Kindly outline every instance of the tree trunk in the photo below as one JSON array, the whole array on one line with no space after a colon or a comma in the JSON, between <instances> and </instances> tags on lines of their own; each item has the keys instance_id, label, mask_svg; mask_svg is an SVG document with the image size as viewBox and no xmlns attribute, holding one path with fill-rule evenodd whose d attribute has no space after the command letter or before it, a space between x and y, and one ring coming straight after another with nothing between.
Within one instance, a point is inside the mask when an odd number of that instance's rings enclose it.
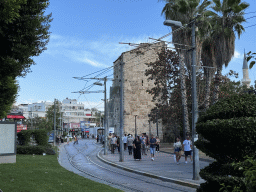
<instances>
[{"instance_id":1,"label":"tree trunk","mask_svg":"<svg viewBox=\"0 0 256 192\"><path fill-rule=\"evenodd\" d=\"M180 54L180 58L179 62L180 68L180 77L181 83L180 81L181 89L182 104L183 108L183 130L185 131L183 135L183 137L184 137L190 134L189 121L188 115L187 98L187 93L185 79L185 68L184 58L183 54Z\"/></svg>"},{"instance_id":2,"label":"tree trunk","mask_svg":"<svg viewBox=\"0 0 256 192\"><path fill-rule=\"evenodd\" d=\"M213 100L213 104L214 104L218 101L219 95L219 87L220 83L221 69L220 67L217 67L217 73L215 77L214 87Z\"/></svg>"}]
</instances>

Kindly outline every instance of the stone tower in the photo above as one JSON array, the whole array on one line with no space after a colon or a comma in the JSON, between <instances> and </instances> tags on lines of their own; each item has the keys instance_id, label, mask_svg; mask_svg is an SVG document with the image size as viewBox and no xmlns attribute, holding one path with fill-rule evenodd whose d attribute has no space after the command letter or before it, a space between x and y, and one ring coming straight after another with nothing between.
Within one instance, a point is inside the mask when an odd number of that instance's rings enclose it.
<instances>
[{"instance_id":1,"label":"stone tower","mask_svg":"<svg viewBox=\"0 0 256 192\"><path fill-rule=\"evenodd\" d=\"M124 97L123 104L124 113L123 122L123 133L135 135L135 115L136 117L136 124L137 134L140 135L145 132L148 135L152 134L155 136L157 135L157 131L156 124L149 121L148 113L150 113L151 109L155 107L155 103L152 102L152 95L151 95L145 91L151 88L155 85L153 80L148 80L148 76L145 76L145 71L147 67L146 63L155 62L158 58L158 53L165 45L164 41L158 43L152 44L144 43L135 49L122 53L119 57L114 63L114 78L112 86L110 90L109 115L109 127L114 127L115 132L118 136L120 132L120 92L119 94L120 86L120 63L123 62L123 99ZM160 139L163 139L163 133L161 121L159 121L158 128L158 134Z\"/></svg>"},{"instance_id":2,"label":"stone tower","mask_svg":"<svg viewBox=\"0 0 256 192\"><path fill-rule=\"evenodd\" d=\"M240 81L249 88L250 87L251 79L249 78L248 65L246 58L245 52L244 54L243 67L243 79Z\"/></svg>"}]
</instances>

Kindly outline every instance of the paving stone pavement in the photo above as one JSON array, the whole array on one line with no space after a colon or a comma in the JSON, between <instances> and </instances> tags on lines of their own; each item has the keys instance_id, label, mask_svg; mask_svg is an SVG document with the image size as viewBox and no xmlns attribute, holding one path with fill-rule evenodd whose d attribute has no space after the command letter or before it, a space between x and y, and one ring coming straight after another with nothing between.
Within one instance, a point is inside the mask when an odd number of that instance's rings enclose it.
<instances>
[{"instance_id":1,"label":"paving stone pavement","mask_svg":"<svg viewBox=\"0 0 256 192\"><path fill-rule=\"evenodd\" d=\"M128 150L124 151L124 162L119 162L120 156L116 148L115 154L111 154L108 150L108 155L104 155L103 149L98 155L103 161L116 167L122 168L128 170L132 172L136 172L139 174L150 176L155 176L161 178L166 178L167 181L173 182L188 186L191 185L195 187L206 181L202 179L198 180L193 180L193 162L192 164L189 157L186 165L184 156L181 157L180 163L178 166L175 162L173 152L172 154L170 149L170 151L163 150L163 152L156 153L155 156L154 161L151 160L150 151L147 152L147 155L142 155L142 161L134 160L133 156L128 154ZM201 169L209 165L209 164L214 161L210 158L202 158L201 156L199 164Z\"/></svg>"}]
</instances>

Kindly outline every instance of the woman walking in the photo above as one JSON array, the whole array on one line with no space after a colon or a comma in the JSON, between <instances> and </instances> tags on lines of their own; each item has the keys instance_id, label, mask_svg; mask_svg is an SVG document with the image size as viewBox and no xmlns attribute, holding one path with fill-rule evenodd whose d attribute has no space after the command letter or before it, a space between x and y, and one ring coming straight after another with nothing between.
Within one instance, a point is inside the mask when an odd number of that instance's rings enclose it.
<instances>
[{"instance_id":1,"label":"woman walking","mask_svg":"<svg viewBox=\"0 0 256 192\"><path fill-rule=\"evenodd\" d=\"M179 161L181 157L181 150L182 146L179 138L178 136L176 139L176 142L174 144L174 152L176 156L176 162L178 166L179 162Z\"/></svg>"},{"instance_id":2,"label":"woman walking","mask_svg":"<svg viewBox=\"0 0 256 192\"><path fill-rule=\"evenodd\" d=\"M158 136L156 138L156 152L160 153L159 152L160 140Z\"/></svg>"},{"instance_id":3,"label":"woman walking","mask_svg":"<svg viewBox=\"0 0 256 192\"><path fill-rule=\"evenodd\" d=\"M134 152L134 159L137 160L137 159L141 160L141 142L139 136L137 136L133 142Z\"/></svg>"}]
</instances>

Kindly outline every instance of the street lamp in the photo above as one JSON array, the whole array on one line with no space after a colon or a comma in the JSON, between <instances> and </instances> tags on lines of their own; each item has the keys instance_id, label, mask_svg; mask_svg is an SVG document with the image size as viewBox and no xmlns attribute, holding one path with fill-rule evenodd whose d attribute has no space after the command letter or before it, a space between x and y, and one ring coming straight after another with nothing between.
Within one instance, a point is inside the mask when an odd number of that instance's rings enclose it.
<instances>
[{"instance_id":1,"label":"street lamp","mask_svg":"<svg viewBox=\"0 0 256 192\"><path fill-rule=\"evenodd\" d=\"M192 135L193 153L193 178L194 180L198 180L200 179L199 172L200 169L199 164L199 152L197 148L195 147L194 142L198 139L198 135L196 133L196 124L198 116L198 108L196 90L196 53L195 28L195 20L196 20L195 18L192 22L192 32L191 36L192 40L192 46L193 50L192 55ZM168 20L167 19L164 23L164 25L170 26L172 27L174 26L179 28L182 27L182 23L178 21Z\"/></svg>"}]
</instances>

